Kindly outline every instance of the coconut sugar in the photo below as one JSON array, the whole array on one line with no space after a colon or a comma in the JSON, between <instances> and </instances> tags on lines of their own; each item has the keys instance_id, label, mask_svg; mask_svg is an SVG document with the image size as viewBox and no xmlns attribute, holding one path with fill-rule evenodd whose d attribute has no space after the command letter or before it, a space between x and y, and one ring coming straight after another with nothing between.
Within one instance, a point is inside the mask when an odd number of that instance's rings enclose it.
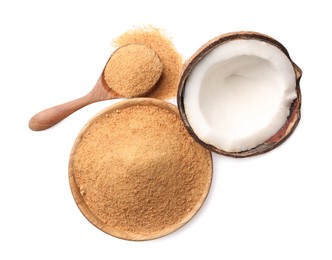
<instances>
[{"instance_id":1,"label":"coconut sugar","mask_svg":"<svg viewBox=\"0 0 332 260\"><path fill-rule=\"evenodd\" d=\"M151 239L170 233L188 221L197 211L205 199L211 182L212 164L210 152L194 141L183 126L178 113L152 105L135 105L103 114L96 119L85 131L83 136L79 141L73 154L74 158L71 164L72 174L80 196L96 219L89 220L109 234L126 239L138 240Z\"/></svg>"},{"instance_id":2,"label":"coconut sugar","mask_svg":"<svg viewBox=\"0 0 332 260\"><path fill-rule=\"evenodd\" d=\"M166 99L175 97L177 94L178 85L183 65L183 60L181 56L177 51L172 42L163 32L156 28L149 26L147 27L139 28L131 30L125 33L114 40L114 44L118 47L123 46L129 44L143 44L149 47L157 53L161 60L163 64L163 71L160 79L155 87L147 96L160 99Z\"/></svg>"},{"instance_id":3,"label":"coconut sugar","mask_svg":"<svg viewBox=\"0 0 332 260\"><path fill-rule=\"evenodd\" d=\"M104 71L104 78L108 86L117 93L125 97L131 97L143 95L151 90L159 79L161 75L163 67L161 60L153 50L144 45L130 44L120 48L114 52L106 65Z\"/></svg>"}]
</instances>

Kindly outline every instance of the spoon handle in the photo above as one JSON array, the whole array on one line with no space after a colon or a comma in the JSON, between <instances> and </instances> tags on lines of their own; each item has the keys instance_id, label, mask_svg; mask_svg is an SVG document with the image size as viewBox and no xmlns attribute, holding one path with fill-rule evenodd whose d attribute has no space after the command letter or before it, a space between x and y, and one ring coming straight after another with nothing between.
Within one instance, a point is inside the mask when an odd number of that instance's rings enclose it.
<instances>
[{"instance_id":1,"label":"spoon handle","mask_svg":"<svg viewBox=\"0 0 332 260\"><path fill-rule=\"evenodd\" d=\"M61 121L65 118L81 108L87 105L97 101L97 100L93 98L89 93L87 95L72 101L59 105L49 108L38 113L31 118L29 122L29 128L34 131L38 131L45 130L55 125Z\"/></svg>"}]
</instances>

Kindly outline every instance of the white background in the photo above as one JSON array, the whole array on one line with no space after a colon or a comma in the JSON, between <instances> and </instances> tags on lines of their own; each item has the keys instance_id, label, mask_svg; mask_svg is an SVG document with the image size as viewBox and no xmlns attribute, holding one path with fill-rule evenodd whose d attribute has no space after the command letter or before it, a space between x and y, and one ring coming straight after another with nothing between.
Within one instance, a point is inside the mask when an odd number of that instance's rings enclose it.
<instances>
[{"instance_id":1,"label":"white background","mask_svg":"<svg viewBox=\"0 0 332 260\"><path fill-rule=\"evenodd\" d=\"M199 1L36 1L0 1L0 60L1 112L0 217L0 259L200 259L250 260L269 259L316 259L323 260L332 259L332 231L331 100L332 96L331 75L332 48L331 33L332 16L327 1L213 1L209 0ZM233 159L214 154L214 177L211 191L205 204L197 216L185 226L169 236L148 242L131 242L115 238L102 232L90 224L79 211L72 197L68 184L67 167L71 147L80 129L93 115L114 102L107 101L92 105L77 112L52 129L42 132L33 132L28 129L28 121L31 116L42 109L79 97L88 92L93 86L111 52L111 41L131 27L145 24L150 24L166 30L183 56L187 58L209 39L226 32L240 30L252 30L268 34L285 45L294 61L301 67L304 73L301 83L303 98L302 119L294 134L281 146L265 155L246 159Z\"/></svg>"}]
</instances>

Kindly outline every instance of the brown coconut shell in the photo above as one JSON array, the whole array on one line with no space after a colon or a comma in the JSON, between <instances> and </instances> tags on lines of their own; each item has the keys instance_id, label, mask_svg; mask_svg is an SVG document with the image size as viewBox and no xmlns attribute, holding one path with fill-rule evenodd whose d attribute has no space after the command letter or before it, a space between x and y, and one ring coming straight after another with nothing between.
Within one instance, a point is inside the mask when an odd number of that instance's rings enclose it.
<instances>
[{"instance_id":1,"label":"brown coconut shell","mask_svg":"<svg viewBox=\"0 0 332 260\"><path fill-rule=\"evenodd\" d=\"M196 52L185 64L179 83L177 99L178 106L181 117L187 130L194 139L208 149L219 154L239 158L247 157L265 153L275 148L285 141L293 132L298 125L301 115L300 111L302 98L301 99L300 80L302 76L302 71L292 60L286 48L276 40L266 35L260 33L248 31L242 31L240 32L234 32L221 35L211 40L205 44L199 49ZM296 87L297 97L290 106L290 113L285 123L279 131L263 143L249 150L238 152L228 152L218 148L210 144L203 142L195 133L188 121L184 105L184 96L186 89L186 80L195 66L211 51L218 46L233 40L237 40L240 39L245 39L249 40L253 39L263 41L273 45L281 50L285 54L292 64L295 72L296 80Z\"/></svg>"}]
</instances>

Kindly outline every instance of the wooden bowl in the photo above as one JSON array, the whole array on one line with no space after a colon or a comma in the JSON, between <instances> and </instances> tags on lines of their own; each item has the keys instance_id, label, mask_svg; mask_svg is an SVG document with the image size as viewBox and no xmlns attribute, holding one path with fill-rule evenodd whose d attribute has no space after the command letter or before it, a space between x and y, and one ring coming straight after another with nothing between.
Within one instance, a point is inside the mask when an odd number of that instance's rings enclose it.
<instances>
[{"instance_id":1,"label":"wooden bowl","mask_svg":"<svg viewBox=\"0 0 332 260\"><path fill-rule=\"evenodd\" d=\"M154 239L168 234L178 229L190 220L202 206L208 194L212 177L212 161L211 152L206 149L193 140L184 127L180 118L177 107L165 101L149 98L135 98L117 103L107 108L95 116L86 124L78 135L71 152L69 163L69 181L71 190L75 201L80 210L89 221L98 228L106 233L119 238L130 240L145 240ZM130 210L131 205L128 204L128 212L123 214L110 216L108 220L102 219L99 214L94 209L94 202L87 197L88 192L101 192L97 190L98 186L82 189L82 183L88 183L88 179L82 180L85 173L94 176L94 167L99 163L94 155L98 152L98 148L94 149L90 149L91 155L88 159L82 160L82 156L81 147L90 147L85 145L90 142L96 142L91 136L95 128L98 123L98 131L102 131L106 136L112 134L108 128L103 128L99 123L107 117L111 118L112 113L118 113L117 117L123 110L138 106L142 110L145 106L152 107L156 107L161 110L176 116L176 120L167 123L169 130L174 129L172 138L177 141L172 143L174 147L174 154L181 148L185 140L186 144L190 144L189 153L181 155L177 162L181 165L176 174L168 168L164 167L161 173L167 176L166 181L160 183L160 190L165 189L165 198L174 187L165 188L169 179L175 178L181 174L190 174L190 178L186 179L186 191L180 189L176 192L172 191L173 195L167 202L171 204L180 196L188 196L183 200L189 205L184 215L173 223L160 223L160 227L150 228L148 223L155 223L153 217L145 222L144 227L149 231L137 231L134 227L125 226L121 228L112 224L113 218L118 218L120 223L122 221L121 217L126 218L126 215ZM122 140L114 140L110 137L102 140L92 148L108 142L122 141L124 147L127 145L134 146L138 144L134 143L127 144L125 138ZM133 197L133 193L131 182L121 187L121 192L127 192L129 197ZM160 213L166 220L168 215L173 216L172 210L181 205L175 204L176 205ZM150 187L151 179L158 178L154 175L150 175L146 180L147 190ZM164 129L163 125L159 130L149 134L153 135L157 138ZM103 207L113 207L112 195ZM192 166L188 161L192 161L196 165L200 163L199 170L195 171ZM115 174L111 166L107 170L108 176ZM112 152L100 159L104 161L108 158L112 158ZM175 130L174 125L180 125L181 129L178 134ZM126 124L130 125L133 118L126 118ZM131 129L133 132L138 131L148 132L144 129ZM134 180L130 174L129 182ZM167 161L166 157L161 156L160 158ZM144 208L146 204L142 203L140 207ZM140 158L144 160L144 153ZM186 170L180 171L181 166L182 167ZM126 172L122 172L121 175L126 175ZM85 172L80 172L83 167ZM157 149L163 150L163 146ZM190 200L196 200L192 204ZM154 189L159 190L158 186ZM168 165L172 165L171 161Z\"/></svg>"}]
</instances>

